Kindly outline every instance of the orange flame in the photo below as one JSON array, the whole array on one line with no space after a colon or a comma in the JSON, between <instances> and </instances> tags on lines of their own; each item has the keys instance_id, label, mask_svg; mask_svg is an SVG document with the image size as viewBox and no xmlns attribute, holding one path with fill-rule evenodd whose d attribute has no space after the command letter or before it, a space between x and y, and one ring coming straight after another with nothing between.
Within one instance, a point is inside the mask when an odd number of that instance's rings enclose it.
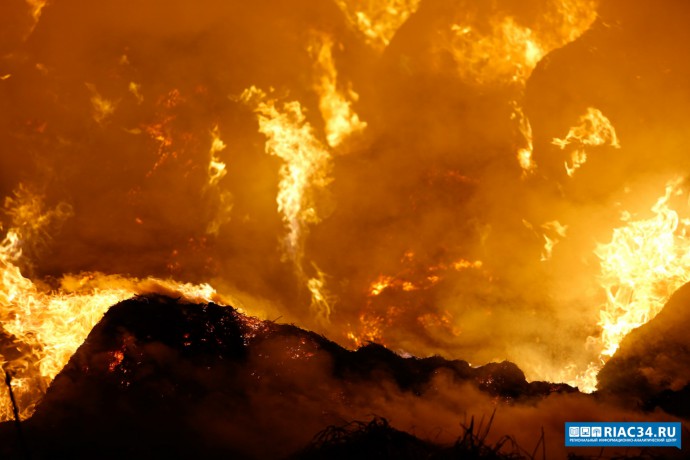
<instances>
[{"instance_id":1,"label":"orange flame","mask_svg":"<svg viewBox=\"0 0 690 460\"><path fill-rule=\"evenodd\" d=\"M336 0L336 4L342 10L351 26L362 34L369 45L378 51L383 51L388 45L398 29L418 8L420 0Z\"/></svg>"},{"instance_id":2,"label":"orange flame","mask_svg":"<svg viewBox=\"0 0 690 460\"><path fill-rule=\"evenodd\" d=\"M286 245L292 260L299 263L303 255L303 241L308 224L318 223L320 219L316 210L313 194L325 188L330 182L331 156L329 152L317 138L311 124L307 122L301 105L298 101L285 102L279 109L277 100L269 98L265 92L253 86L242 93L241 100L254 107L259 123L259 129L266 137L266 153L283 159L284 163L280 170L281 177L277 199L278 209L282 214L288 230Z\"/></svg>"},{"instance_id":3,"label":"orange flame","mask_svg":"<svg viewBox=\"0 0 690 460\"><path fill-rule=\"evenodd\" d=\"M571 152L570 159L570 165L566 160L565 167L568 176L573 177L574 173L587 161L587 155L586 148L608 145L614 148L620 148L620 144L614 128L608 118L604 116L600 110L590 107L579 119L579 124L571 128L564 139L554 138L552 143L557 146L563 151L568 145L575 144L575 149Z\"/></svg>"},{"instance_id":4,"label":"orange flame","mask_svg":"<svg viewBox=\"0 0 690 460\"><path fill-rule=\"evenodd\" d=\"M367 126L351 108L352 103L358 100L358 94L348 87L344 93L338 89L338 77L333 56L333 48L334 44L332 38L326 35L320 34L314 37L314 43L309 49L315 56L315 71L317 75L317 81L315 89L320 98L319 108L325 123L325 132L328 145L334 148L338 146L348 137L354 133L360 132Z\"/></svg>"},{"instance_id":5,"label":"orange flame","mask_svg":"<svg viewBox=\"0 0 690 460\"><path fill-rule=\"evenodd\" d=\"M366 294L368 298L366 308L360 313L357 331L350 329L346 336L356 348L369 341L385 344L383 336L386 326L392 325L393 318L400 313L400 307L393 305L386 306L386 315L377 314L372 307L374 299L387 291L398 294L418 291L422 292L431 289L444 279L452 271L459 272L467 270L481 270L484 263L480 260L458 259L452 262L428 266L422 265L412 266L415 262L415 254L411 251L406 251L403 255L401 262L404 268L394 276L381 274L369 284ZM426 329L441 327L456 336L460 334L460 329L454 322L451 311L445 310L440 313L433 312L421 314L417 317L417 322Z\"/></svg>"},{"instance_id":6,"label":"orange flame","mask_svg":"<svg viewBox=\"0 0 690 460\"><path fill-rule=\"evenodd\" d=\"M95 86L91 84L86 84L87 87L92 95L90 99L92 106L92 115L95 121L100 124L114 113L116 107L115 103L103 97L97 90Z\"/></svg>"},{"instance_id":7,"label":"orange flame","mask_svg":"<svg viewBox=\"0 0 690 460\"><path fill-rule=\"evenodd\" d=\"M678 212L670 208L669 201L675 196L682 195L681 178L668 182L664 195L660 197L651 209L654 214L652 218L629 222L626 226L615 229L610 243L598 246L596 254L601 260L601 284L606 293L607 302L602 309L599 324L602 328L603 357L610 357L615 353L623 337L633 329L647 322L657 315L673 292L690 280L690 241L687 237L690 223L687 219L680 220Z\"/></svg>"},{"instance_id":8,"label":"orange flame","mask_svg":"<svg viewBox=\"0 0 690 460\"><path fill-rule=\"evenodd\" d=\"M512 116L513 121L517 119L518 129L524 141L524 145L518 149L517 158L519 164L522 170L522 177L523 179L532 174L536 171L537 166L533 158L533 136L531 124L528 118L524 113L521 107L520 108L515 100L513 103L514 109Z\"/></svg>"},{"instance_id":9,"label":"orange flame","mask_svg":"<svg viewBox=\"0 0 690 460\"><path fill-rule=\"evenodd\" d=\"M218 234L222 225L230 219L230 213L233 207L232 198L232 194L228 191L221 188L220 183L227 173L227 165L220 159L220 153L226 149L226 145L220 137L220 131L218 125L215 125L211 133L212 137L212 141L209 153L210 158L208 166L208 188L215 190L218 197L218 208L216 214L207 226L207 233L212 234Z\"/></svg>"},{"instance_id":10,"label":"orange flame","mask_svg":"<svg viewBox=\"0 0 690 460\"><path fill-rule=\"evenodd\" d=\"M681 219L677 211L672 208L670 202L683 194L681 178L668 181L664 193L651 208L653 217L632 221L630 213L624 212L622 218L626 225L613 230L611 242L596 247L595 253L601 261L600 285L605 294L605 302L601 308L598 326L602 329L599 337L590 337L588 346L599 350L599 358L588 366L586 370L566 382L579 387L581 391L590 392L596 390L597 374L604 364L617 350L624 337L634 329L648 322L659 313L674 291L690 280L690 240L687 235L690 228L690 219ZM564 374L572 375L576 369L571 369Z\"/></svg>"},{"instance_id":11,"label":"orange flame","mask_svg":"<svg viewBox=\"0 0 690 460\"><path fill-rule=\"evenodd\" d=\"M466 81L481 84L504 83L517 83L522 87L538 62L549 52L574 40L590 27L596 18L596 6L599 2L592 0L572 0L564 2L556 2L548 5L550 9L543 17L542 23L529 27L518 22L513 16L499 13L493 15L488 25L483 25L476 14L464 8L449 30L444 33L445 41L440 46L449 50L458 64L457 71Z\"/></svg>"},{"instance_id":12,"label":"orange flame","mask_svg":"<svg viewBox=\"0 0 690 460\"><path fill-rule=\"evenodd\" d=\"M277 100L268 97L266 93L253 86L243 92L240 98L243 102L253 107L259 121L259 131L266 136L266 153L283 159L284 163L280 170L281 177L277 198L278 210L282 215L288 231L285 240L285 246L289 257L295 265L298 277L305 280L308 289L312 295L312 307L316 309L321 318L328 319L332 309L327 300L329 296L325 290L325 277L315 265L316 277L306 279L303 266L304 242L309 225L320 222L315 203L315 194L324 190L330 182L331 158L330 152L317 138L313 128L307 120L300 103L296 101L286 102L279 109Z\"/></svg>"},{"instance_id":13,"label":"orange flame","mask_svg":"<svg viewBox=\"0 0 690 460\"><path fill-rule=\"evenodd\" d=\"M221 300L212 287L206 284L198 285L186 284L152 278L143 280L91 273L63 276L57 290L50 290L36 284L22 274L18 264L22 260L24 248L47 236L47 226L69 215L69 206L62 204L53 210L45 211L42 197L21 186L13 197L6 200L6 211L15 226L8 231L0 246L0 336L2 340L0 351L0 364L5 372L11 373L13 390L20 406L22 419L29 417L49 384L64 366L108 308L116 303L138 294L157 292L180 296L196 302L206 302L214 299ZM13 417L6 387L0 389L0 422Z\"/></svg>"}]
</instances>

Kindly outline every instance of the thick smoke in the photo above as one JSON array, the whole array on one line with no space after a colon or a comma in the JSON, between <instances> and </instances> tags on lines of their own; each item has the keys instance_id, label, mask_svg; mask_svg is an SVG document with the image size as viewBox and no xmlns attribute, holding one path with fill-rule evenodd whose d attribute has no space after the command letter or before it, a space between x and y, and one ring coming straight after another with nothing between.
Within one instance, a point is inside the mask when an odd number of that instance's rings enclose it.
<instances>
[{"instance_id":1,"label":"thick smoke","mask_svg":"<svg viewBox=\"0 0 690 460\"><path fill-rule=\"evenodd\" d=\"M37 280L90 270L119 275L172 277L183 281L207 282L238 299L248 312L316 329L346 346L372 339L417 355L436 353L478 363L506 359L517 361L531 378L557 378L567 365L583 369L597 354L586 347L587 337L594 336L603 292L597 287L595 243L608 241L623 209L648 210L670 173L683 175L687 169L688 67L685 56L689 7L679 1L649 2L604 1L595 24L580 39L565 32L558 1L517 2L423 1L383 51L369 45L334 2L310 0L241 2L109 1L90 4L74 0L54 0L43 9L35 28L27 4L3 1L0 69L1 121L0 192L8 197L22 184L41 190L49 206L69 205L72 214L26 265ZM266 137L259 132L255 113L239 97L249 87L261 88L286 101L299 101L321 141L326 144L311 47L315 33L331 37L340 90L358 93L351 107L368 126L333 151L332 182L313 200L321 222L309 226L305 242L306 277L322 270L333 313L324 324L310 308L311 293L282 250L286 229L276 205L281 159L264 153ZM563 168L568 153L551 144L554 138L563 138L590 106L606 115L618 133L622 148L595 147L572 179ZM483 42L480 37L495 37L497 24L531 31L530 39L550 46L532 74L530 62L514 68L507 39ZM522 106L532 125L536 173L525 176L515 156L526 141L518 123ZM214 155L226 165L225 175L209 186L209 165L214 132L226 146ZM544 235L555 238L553 221L568 228L544 262ZM372 296L371 285L382 276L399 281ZM592 2L581 2L579 13L591 12Z\"/></svg>"}]
</instances>

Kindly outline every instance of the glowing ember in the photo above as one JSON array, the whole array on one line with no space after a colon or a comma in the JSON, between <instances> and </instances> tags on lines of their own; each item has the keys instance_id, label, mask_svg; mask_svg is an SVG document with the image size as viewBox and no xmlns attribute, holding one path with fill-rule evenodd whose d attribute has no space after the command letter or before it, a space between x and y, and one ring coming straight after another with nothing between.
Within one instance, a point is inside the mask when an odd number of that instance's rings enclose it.
<instances>
[{"instance_id":1,"label":"glowing ember","mask_svg":"<svg viewBox=\"0 0 690 460\"><path fill-rule=\"evenodd\" d=\"M572 177L577 170L586 162L587 158L586 148L602 146L607 145L614 148L620 148L620 144L614 128L608 118L604 116L600 110L590 107L579 119L579 124L571 128L565 138L561 139L557 138L553 139L553 144L557 146L562 150L571 145L576 146L570 155L570 165L566 160L565 167L568 176Z\"/></svg>"},{"instance_id":2,"label":"glowing ember","mask_svg":"<svg viewBox=\"0 0 690 460\"><path fill-rule=\"evenodd\" d=\"M377 280L372 283L369 289L369 294L372 296L377 296L380 294L394 282L394 278L388 276L380 275Z\"/></svg>"},{"instance_id":3,"label":"glowing ember","mask_svg":"<svg viewBox=\"0 0 690 460\"><path fill-rule=\"evenodd\" d=\"M419 266L415 264L415 255L413 251L406 251L403 255L401 262L404 268L395 276L385 275L380 275L370 284L366 294L368 298L367 305L359 316L359 332L350 330L345 336L357 347L367 342L385 343L384 334L385 329L384 325L390 325L401 309L396 306L387 306L385 315L378 314L374 311L372 300L389 290L391 294L412 293L418 291L422 292L431 289L448 276L450 272L461 272L467 270L480 270L483 266L483 262L479 260L458 259L449 263L442 263L430 266ZM426 329L442 328L454 336L458 336L460 329L454 322L452 313L448 310L438 313L425 313L417 316L417 322Z\"/></svg>"}]
</instances>

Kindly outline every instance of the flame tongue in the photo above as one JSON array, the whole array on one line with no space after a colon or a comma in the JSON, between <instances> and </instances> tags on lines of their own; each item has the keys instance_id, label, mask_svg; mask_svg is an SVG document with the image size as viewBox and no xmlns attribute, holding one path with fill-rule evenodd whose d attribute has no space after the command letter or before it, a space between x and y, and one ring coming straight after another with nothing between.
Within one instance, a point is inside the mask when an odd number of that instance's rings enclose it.
<instances>
[{"instance_id":1,"label":"flame tongue","mask_svg":"<svg viewBox=\"0 0 690 460\"><path fill-rule=\"evenodd\" d=\"M595 108L589 107L584 115L579 118L579 124L571 128L566 137L562 139L558 138L553 139L552 143L557 146L562 150L571 144L576 145L570 155L570 163L565 161L565 168L568 176L572 177L579 168L582 167L587 160L587 153L585 149L607 145L611 147L619 149L620 144L614 128L608 118L603 115L601 111Z\"/></svg>"},{"instance_id":2,"label":"flame tongue","mask_svg":"<svg viewBox=\"0 0 690 460\"><path fill-rule=\"evenodd\" d=\"M563 376L567 382L586 392L595 391L597 384L597 374L607 360L615 354L626 335L654 318L662 309L672 294L690 279L690 242L688 235L690 220L680 218L678 212L672 206L672 202L683 194L681 177L668 182L664 193L651 208L653 216L645 219L633 220L630 213L624 212L622 218L626 225L613 230L611 242L597 245L595 253L600 260L600 285L605 295L605 301L601 308L598 326L602 329L599 337L589 337L589 345L597 351L600 357L574 378L574 369L568 370Z\"/></svg>"},{"instance_id":3,"label":"flame tongue","mask_svg":"<svg viewBox=\"0 0 690 460\"><path fill-rule=\"evenodd\" d=\"M398 29L418 7L421 0L386 0L382 1L370 0L336 0L336 4L342 10L351 26L360 32L371 47L382 52L388 45Z\"/></svg>"},{"instance_id":4,"label":"flame tongue","mask_svg":"<svg viewBox=\"0 0 690 460\"><path fill-rule=\"evenodd\" d=\"M36 404L51 381L60 371L109 307L132 296L149 292L169 293L199 302L220 298L208 284L194 285L150 278L143 280L91 273L63 277L57 290L42 289L23 275L18 265L23 255L23 247L28 247L47 232L47 227L57 219L63 218L68 214L64 204L45 212L42 197L21 186L14 197L6 200L7 212L17 227L10 229L0 245L0 329L0 364L5 372L11 373L13 390L20 406L22 418L28 418L33 412ZM3 385L0 389L0 421L8 420L13 416L6 389Z\"/></svg>"},{"instance_id":5,"label":"flame tongue","mask_svg":"<svg viewBox=\"0 0 690 460\"><path fill-rule=\"evenodd\" d=\"M334 41L327 35L316 35L310 52L315 55L315 71L318 77L315 89L320 99L319 108L324 119L326 139L330 147L334 148L339 146L346 138L355 133L360 132L367 126L351 108L351 103L357 101L358 95L349 87L346 95L338 89L338 77L333 56Z\"/></svg>"},{"instance_id":6,"label":"flame tongue","mask_svg":"<svg viewBox=\"0 0 690 460\"><path fill-rule=\"evenodd\" d=\"M667 184L665 193L652 208L654 216L648 219L629 222L627 226L615 229L611 243L597 246L596 254L601 260L601 283L606 293L607 302L602 310L599 324L602 328L603 357L610 357L615 353L623 337L658 314L672 293L690 280L690 241L687 237L689 221L679 219L678 212L670 208L670 199L683 193L680 188L682 180L676 179Z\"/></svg>"},{"instance_id":7,"label":"flame tongue","mask_svg":"<svg viewBox=\"0 0 690 460\"><path fill-rule=\"evenodd\" d=\"M301 105L296 101L285 102L280 109L277 101L268 97L266 93L255 87L251 87L242 94L241 99L246 103L254 106L258 118L260 131L266 135L266 152L285 161L280 170L281 179L277 199L278 209L283 215L283 219L288 229L285 245L291 259L300 264L303 254L303 242L307 225L319 222L312 194L317 190L322 189L332 180L329 176L331 155L317 138L311 126L307 121Z\"/></svg>"}]
</instances>

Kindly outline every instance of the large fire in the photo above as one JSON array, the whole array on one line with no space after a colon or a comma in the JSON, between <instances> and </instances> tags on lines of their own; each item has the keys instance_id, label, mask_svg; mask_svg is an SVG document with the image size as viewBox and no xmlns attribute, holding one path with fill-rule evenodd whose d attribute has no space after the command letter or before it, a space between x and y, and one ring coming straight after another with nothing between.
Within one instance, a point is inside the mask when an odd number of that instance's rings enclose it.
<instances>
[{"instance_id":1,"label":"large fire","mask_svg":"<svg viewBox=\"0 0 690 460\"><path fill-rule=\"evenodd\" d=\"M52 220L64 219L68 209L65 205L49 212L44 209L43 198L21 186L14 196L6 199L6 211L16 226L8 230L0 248L0 269L2 284L0 295L3 340L2 369L11 376L13 390L21 408L20 417L25 418L30 416L45 389L67 362L108 308L114 304L138 294L157 291L182 296L192 301L205 302L219 299L212 287L206 284L196 285L152 278L142 280L95 273L63 276L55 287L35 283L23 275L17 264L22 262L22 248L38 242ZM0 389L0 420L12 419L12 409L6 388Z\"/></svg>"},{"instance_id":2,"label":"large fire","mask_svg":"<svg viewBox=\"0 0 690 460\"><path fill-rule=\"evenodd\" d=\"M576 72L604 82L605 60L586 70L570 64L571 55L587 63L600 51L587 40L624 32L627 18L610 24L597 16L615 7L596 0L497 2L398 0L338 0L287 7L204 0L204 8L185 1L171 10L160 0L143 7L129 1L111 9L124 17L122 25L94 6L83 7L70 0L28 0L13 12L26 25L4 39L0 68L2 104L2 193L6 195L0 249L0 363L11 379L23 419L30 417L47 388L110 305L140 293L165 292L200 302L228 299L251 313L298 324L355 349L373 340L406 355L441 355L478 362L511 359L532 379L562 380L590 393L596 389L596 375L628 334L657 315L673 292L690 280L684 170L670 161L647 173L656 151L680 149L680 128L665 138L663 122L644 138L641 128L663 116L641 103L629 111L627 98L603 90L591 96L571 88ZM625 68L641 90L675 77L667 58L650 75ZM6 387L0 390L0 421L13 417ZM659 176L672 179L658 199ZM75 23L75 10L92 19Z\"/></svg>"}]
</instances>

